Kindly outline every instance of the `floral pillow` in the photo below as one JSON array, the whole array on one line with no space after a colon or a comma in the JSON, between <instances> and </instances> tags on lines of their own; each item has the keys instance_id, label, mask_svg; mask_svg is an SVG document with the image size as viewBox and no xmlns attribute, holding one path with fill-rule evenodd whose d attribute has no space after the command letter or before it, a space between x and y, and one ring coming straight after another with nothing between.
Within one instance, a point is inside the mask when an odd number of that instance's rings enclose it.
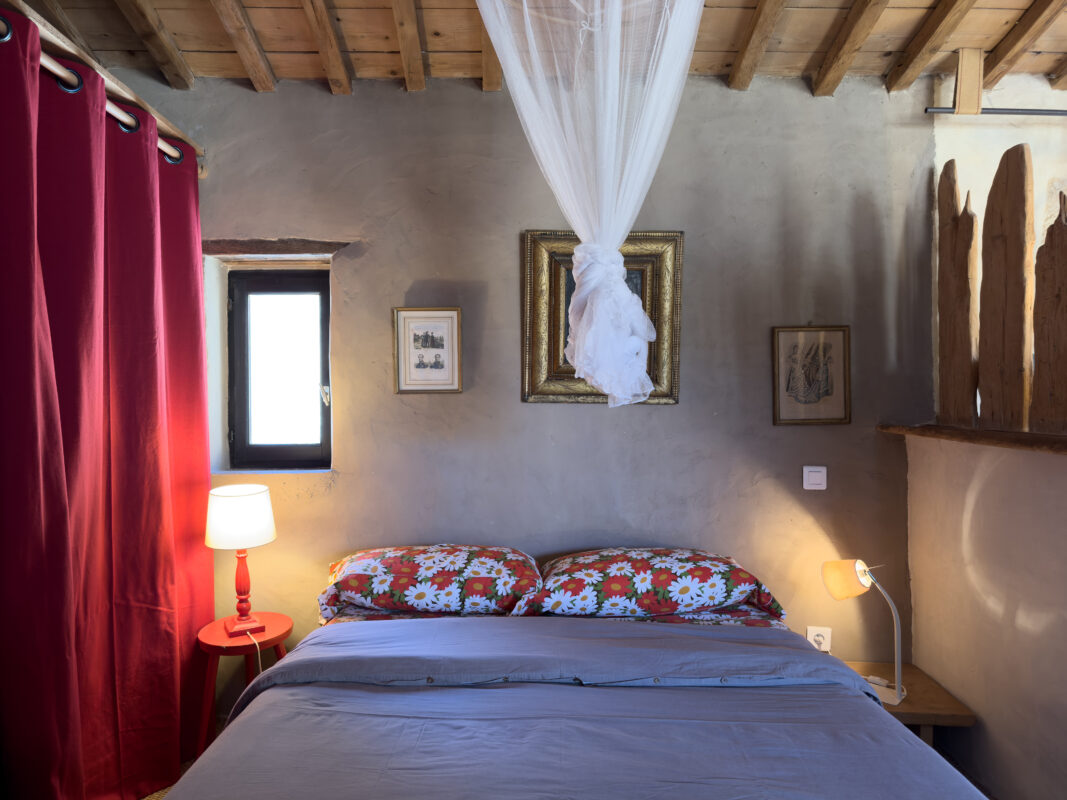
<instances>
[{"instance_id":1,"label":"floral pillow","mask_svg":"<svg viewBox=\"0 0 1067 800\"><path fill-rule=\"evenodd\" d=\"M649 548L629 549L614 548L575 553L550 561L543 569L543 589L522 598L512 613L519 615L553 614L574 616L631 617L655 616L714 611L745 604L781 619L784 615L783 609L761 583L732 559L700 550L671 548Z\"/></svg>"},{"instance_id":2,"label":"floral pillow","mask_svg":"<svg viewBox=\"0 0 1067 800\"><path fill-rule=\"evenodd\" d=\"M378 610L481 614L508 614L526 594L539 592L543 587L535 561L523 552L511 548L442 544L431 546L407 546L359 551L331 565L328 585L319 596L320 618L326 623L347 606Z\"/></svg>"}]
</instances>

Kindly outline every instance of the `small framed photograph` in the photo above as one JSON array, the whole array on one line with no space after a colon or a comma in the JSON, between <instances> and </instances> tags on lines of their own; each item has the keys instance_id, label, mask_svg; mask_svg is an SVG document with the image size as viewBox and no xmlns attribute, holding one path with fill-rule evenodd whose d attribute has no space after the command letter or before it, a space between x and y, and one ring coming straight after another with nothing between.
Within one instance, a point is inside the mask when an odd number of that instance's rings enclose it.
<instances>
[{"instance_id":1,"label":"small framed photograph","mask_svg":"<svg viewBox=\"0 0 1067 800\"><path fill-rule=\"evenodd\" d=\"M416 392L462 392L461 343L461 310L457 307L436 308L393 308L394 340L397 393Z\"/></svg>"},{"instance_id":2,"label":"small framed photograph","mask_svg":"<svg viewBox=\"0 0 1067 800\"><path fill-rule=\"evenodd\" d=\"M825 327L776 327L772 329L772 344L774 371L774 424L850 424L850 359L848 326Z\"/></svg>"}]
</instances>

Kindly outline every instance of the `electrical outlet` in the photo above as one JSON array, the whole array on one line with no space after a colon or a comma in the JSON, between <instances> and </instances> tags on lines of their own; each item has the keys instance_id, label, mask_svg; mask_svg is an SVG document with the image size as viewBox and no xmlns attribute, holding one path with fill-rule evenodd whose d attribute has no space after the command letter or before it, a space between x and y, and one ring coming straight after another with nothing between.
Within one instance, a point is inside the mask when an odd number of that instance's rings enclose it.
<instances>
[{"instance_id":1,"label":"electrical outlet","mask_svg":"<svg viewBox=\"0 0 1067 800\"><path fill-rule=\"evenodd\" d=\"M806 639L820 651L829 653L831 649L831 639L832 631L831 627L815 626L807 626Z\"/></svg>"}]
</instances>

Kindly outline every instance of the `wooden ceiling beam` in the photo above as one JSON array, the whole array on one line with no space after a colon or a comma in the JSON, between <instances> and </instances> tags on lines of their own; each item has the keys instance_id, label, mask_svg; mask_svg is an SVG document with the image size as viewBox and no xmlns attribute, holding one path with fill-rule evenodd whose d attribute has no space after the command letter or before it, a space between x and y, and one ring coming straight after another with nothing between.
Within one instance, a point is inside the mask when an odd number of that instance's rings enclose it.
<instances>
[{"instance_id":1,"label":"wooden ceiling beam","mask_svg":"<svg viewBox=\"0 0 1067 800\"><path fill-rule=\"evenodd\" d=\"M481 64L482 86L483 92L496 91L501 91L503 82L502 69L493 44L483 23L481 27Z\"/></svg>"},{"instance_id":2,"label":"wooden ceiling beam","mask_svg":"<svg viewBox=\"0 0 1067 800\"><path fill-rule=\"evenodd\" d=\"M828 96L834 93L851 66L853 61L887 6L890 0L855 0L843 25L827 53L822 65L813 84L813 95L818 96Z\"/></svg>"},{"instance_id":3,"label":"wooden ceiling beam","mask_svg":"<svg viewBox=\"0 0 1067 800\"><path fill-rule=\"evenodd\" d=\"M732 89L744 90L749 87L762 57L766 50L776 24L785 5L785 0L759 0L740 51L728 77L728 84Z\"/></svg>"},{"instance_id":4,"label":"wooden ceiling beam","mask_svg":"<svg viewBox=\"0 0 1067 800\"><path fill-rule=\"evenodd\" d=\"M1067 90L1067 58L1064 58L1057 66L1053 74L1049 76L1050 85L1052 89L1059 90Z\"/></svg>"},{"instance_id":5,"label":"wooden ceiling beam","mask_svg":"<svg viewBox=\"0 0 1067 800\"><path fill-rule=\"evenodd\" d=\"M0 0L0 6L9 6L31 20L38 27L42 51L59 58L64 58L80 61L96 72L102 77L107 96L118 102L131 104L139 107L156 117L159 135L178 139L192 146L198 156L202 157L205 153L203 147L145 101L137 95L125 84L114 76L96 60L23 0Z\"/></svg>"},{"instance_id":6,"label":"wooden ceiling beam","mask_svg":"<svg viewBox=\"0 0 1067 800\"><path fill-rule=\"evenodd\" d=\"M332 17L323 0L301 0L310 27L315 37L325 70L329 86L333 94L352 94L352 80L346 65L346 60L342 55L339 39Z\"/></svg>"},{"instance_id":7,"label":"wooden ceiling beam","mask_svg":"<svg viewBox=\"0 0 1067 800\"><path fill-rule=\"evenodd\" d=\"M34 4L53 25L76 45L95 58L94 52L76 26L70 19L62 5L56 0L35 0Z\"/></svg>"},{"instance_id":8,"label":"wooden ceiling beam","mask_svg":"<svg viewBox=\"0 0 1067 800\"><path fill-rule=\"evenodd\" d=\"M1009 72L1023 55L1029 50L1037 39L1050 27L1067 5L1067 0L1036 0L1008 33L985 58L983 87L987 90L994 88L1001 78Z\"/></svg>"},{"instance_id":9,"label":"wooden ceiling beam","mask_svg":"<svg viewBox=\"0 0 1067 800\"><path fill-rule=\"evenodd\" d=\"M975 4L976 0L943 0L928 14L919 31L908 45L895 67L889 73L885 83L889 92L906 89L911 86L960 25L966 15Z\"/></svg>"},{"instance_id":10,"label":"wooden ceiling beam","mask_svg":"<svg viewBox=\"0 0 1067 800\"><path fill-rule=\"evenodd\" d=\"M249 19L245 9L238 0L210 0L224 28L230 36L240 60L255 89L261 92L274 90L276 83L274 73Z\"/></svg>"},{"instance_id":11,"label":"wooden ceiling beam","mask_svg":"<svg viewBox=\"0 0 1067 800\"><path fill-rule=\"evenodd\" d=\"M192 88L195 82L194 74L171 35L164 26L162 21L151 0L114 0L117 6L136 34L143 42L150 55L173 88L187 90Z\"/></svg>"},{"instance_id":12,"label":"wooden ceiling beam","mask_svg":"<svg viewBox=\"0 0 1067 800\"><path fill-rule=\"evenodd\" d=\"M418 20L415 9L414 0L391 0L405 81L407 91L420 91L426 89L425 72L422 55L422 47L418 27Z\"/></svg>"}]
</instances>

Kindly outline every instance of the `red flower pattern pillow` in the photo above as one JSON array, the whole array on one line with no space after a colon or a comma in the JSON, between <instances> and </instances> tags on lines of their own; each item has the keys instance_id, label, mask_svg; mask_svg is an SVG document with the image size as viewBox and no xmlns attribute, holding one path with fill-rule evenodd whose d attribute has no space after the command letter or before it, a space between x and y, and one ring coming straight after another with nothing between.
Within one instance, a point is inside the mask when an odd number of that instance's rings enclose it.
<instances>
[{"instance_id":1,"label":"red flower pattern pillow","mask_svg":"<svg viewBox=\"0 0 1067 800\"><path fill-rule=\"evenodd\" d=\"M507 547L487 547L467 545L440 544L431 546L407 546L359 551L331 565L328 585L318 597L321 622L327 622L348 606L375 610L481 614L509 614L524 595L539 592L543 586L535 561L523 552Z\"/></svg>"},{"instance_id":2,"label":"red flower pattern pillow","mask_svg":"<svg viewBox=\"0 0 1067 800\"><path fill-rule=\"evenodd\" d=\"M521 598L513 613L519 615L553 614L574 616L641 617L717 611L745 604L777 618L785 617L783 609L761 583L732 559L700 550L671 548L613 548L575 553L553 560L544 566L543 589Z\"/></svg>"}]
</instances>

